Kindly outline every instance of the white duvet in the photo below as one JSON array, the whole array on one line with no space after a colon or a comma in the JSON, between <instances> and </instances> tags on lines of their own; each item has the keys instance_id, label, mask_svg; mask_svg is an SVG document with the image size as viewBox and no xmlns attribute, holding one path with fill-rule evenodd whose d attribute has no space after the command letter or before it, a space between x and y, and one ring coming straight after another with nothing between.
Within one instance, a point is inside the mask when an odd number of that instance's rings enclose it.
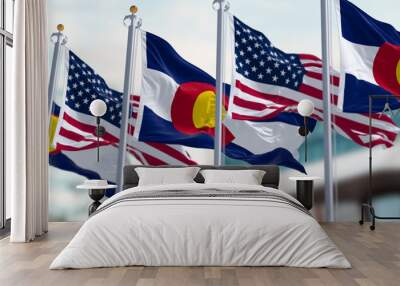
<instances>
[{"instance_id":1,"label":"white duvet","mask_svg":"<svg viewBox=\"0 0 400 286\"><path fill-rule=\"evenodd\" d=\"M113 204L116 200L133 192L176 190L204 190L204 188L214 188L220 190L259 190L284 196L294 201L292 197L279 190L260 186L220 184L182 184L178 185L138 187L126 190L107 200L99 207L104 209L88 219L68 245L51 264L49 269L105 267L136 265L155 266L280 266L350 268L350 264L341 252L330 239L314 218L290 205L254 198L167 198L126 201Z\"/></svg>"}]
</instances>

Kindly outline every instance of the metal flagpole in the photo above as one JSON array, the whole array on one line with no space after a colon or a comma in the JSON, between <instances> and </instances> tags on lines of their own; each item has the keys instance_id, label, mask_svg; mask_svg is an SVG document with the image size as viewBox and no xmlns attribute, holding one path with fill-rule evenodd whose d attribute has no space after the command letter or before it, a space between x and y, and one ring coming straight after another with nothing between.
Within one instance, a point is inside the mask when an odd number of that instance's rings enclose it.
<instances>
[{"instance_id":1,"label":"metal flagpole","mask_svg":"<svg viewBox=\"0 0 400 286\"><path fill-rule=\"evenodd\" d=\"M334 196L332 154L332 132L331 103L330 80L330 15L330 9L329 0L321 0L321 29L322 49L323 71L323 108L324 130L324 166L325 186L324 190L325 200L325 207L326 221L331 222L335 221Z\"/></svg>"},{"instance_id":2,"label":"metal flagpole","mask_svg":"<svg viewBox=\"0 0 400 286\"><path fill-rule=\"evenodd\" d=\"M53 101L55 91L57 76L56 78L59 57L60 49L61 45L65 45L67 41L67 40L66 36L62 33L64 29L64 25L62 24L58 24L57 26L57 30L58 32L52 34L50 38L55 39L54 44L54 48L51 68L48 91L48 109L49 121L50 119L52 109Z\"/></svg>"},{"instance_id":3,"label":"metal flagpole","mask_svg":"<svg viewBox=\"0 0 400 286\"><path fill-rule=\"evenodd\" d=\"M128 36L126 56L125 71L124 85L123 96L123 101L121 119L119 142L119 147L117 167L117 178L116 182L118 187L116 192L122 191L123 181L123 168L125 164L126 153L127 135L128 122L129 118L131 86L132 80L132 73L134 61L134 55L135 53L134 48L136 40L136 31L140 26L140 21L136 15L138 8L135 6L131 6L130 9L131 14L124 18L124 23L126 23L126 20L130 20L128 28Z\"/></svg>"},{"instance_id":4,"label":"metal flagpole","mask_svg":"<svg viewBox=\"0 0 400 286\"><path fill-rule=\"evenodd\" d=\"M225 29L225 13L229 7L225 0L214 0L213 5L217 11L217 45L216 68L216 99L215 122L214 151L214 165L218 166L222 164L221 153L222 155L222 119L223 97L224 90L223 86L224 76L224 46L225 39L224 35Z\"/></svg>"}]
</instances>

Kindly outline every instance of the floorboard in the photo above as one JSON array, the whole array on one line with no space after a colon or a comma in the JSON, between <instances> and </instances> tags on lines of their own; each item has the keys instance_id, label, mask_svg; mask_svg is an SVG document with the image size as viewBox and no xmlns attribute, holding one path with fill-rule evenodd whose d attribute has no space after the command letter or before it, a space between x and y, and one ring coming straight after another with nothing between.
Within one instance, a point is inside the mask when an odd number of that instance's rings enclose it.
<instances>
[{"instance_id":1,"label":"floorboard","mask_svg":"<svg viewBox=\"0 0 400 286\"><path fill-rule=\"evenodd\" d=\"M313 269L278 267L133 267L78 270L62 270L52 271L48 270L49 265L55 257L66 245L80 227L81 223L50 223L49 233L29 244L10 244L8 238L0 240L0 286L43 286L50 285L65 286L81 285L88 286L93 285L98 286L102 285L173 286L189 285L198 286L264 286L269 285L278 286L282 285L317 286L321 285L372 286L400 286L400 223L379 223L375 232L369 230L368 225L360 226L355 223L339 223L322 225L332 239L344 253L352 264L353 268L348 270L336 269Z\"/></svg>"}]
</instances>

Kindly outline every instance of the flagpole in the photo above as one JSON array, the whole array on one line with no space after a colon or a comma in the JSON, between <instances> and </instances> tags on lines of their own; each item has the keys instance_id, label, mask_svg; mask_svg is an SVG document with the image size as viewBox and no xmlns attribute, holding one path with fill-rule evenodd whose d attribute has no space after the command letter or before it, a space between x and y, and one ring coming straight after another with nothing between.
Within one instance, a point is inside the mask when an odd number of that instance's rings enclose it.
<instances>
[{"instance_id":1,"label":"flagpole","mask_svg":"<svg viewBox=\"0 0 400 286\"><path fill-rule=\"evenodd\" d=\"M64 29L64 25L62 24L58 24L57 27L57 32L52 34L50 38L53 39L55 38L54 44L54 48L52 62L50 74L48 90L48 109L49 121L51 114L56 85L55 84L57 79L56 74L57 76L57 68L59 64L58 62L59 60L60 49L61 45L65 45L67 41L67 40L66 36L62 33Z\"/></svg>"},{"instance_id":2,"label":"flagpole","mask_svg":"<svg viewBox=\"0 0 400 286\"><path fill-rule=\"evenodd\" d=\"M136 31L140 26L140 21L136 15L138 8L135 6L131 6L130 9L131 14L124 18L124 23L128 20L130 21L128 25L128 35L126 55L125 72L124 83L123 98L120 129L119 144L118 160L117 165L117 192L123 191L123 170L125 163L126 154L127 134L130 106L130 97L132 84L132 73L135 59L134 56L135 52L134 49L136 41Z\"/></svg>"},{"instance_id":3,"label":"flagpole","mask_svg":"<svg viewBox=\"0 0 400 286\"><path fill-rule=\"evenodd\" d=\"M223 86L224 74L224 58L225 60L224 48L225 36L224 38L225 20L225 13L228 8L227 2L224 0L214 0L213 6L217 8L217 44L216 67L216 98L215 121L214 151L214 165L218 166L222 164L222 157L221 159L222 151L222 114L223 102L224 90Z\"/></svg>"},{"instance_id":4,"label":"flagpole","mask_svg":"<svg viewBox=\"0 0 400 286\"><path fill-rule=\"evenodd\" d=\"M333 176L332 143L332 126L331 107L330 74L330 15L330 9L329 0L321 0L321 29L322 49L323 71L323 108L324 130L324 170L325 186L324 190L325 200L325 216L327 222L335 222L334 195Z\"/></svg>"}]
</instances>

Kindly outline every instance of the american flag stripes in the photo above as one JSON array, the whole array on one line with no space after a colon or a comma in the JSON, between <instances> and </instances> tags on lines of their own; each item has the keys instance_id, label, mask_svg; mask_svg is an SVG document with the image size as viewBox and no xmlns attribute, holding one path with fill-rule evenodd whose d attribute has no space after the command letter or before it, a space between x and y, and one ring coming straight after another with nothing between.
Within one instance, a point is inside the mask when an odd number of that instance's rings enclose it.
<instances>
[{"instance_id":1,"label":"american flag stripes","mask_svg":"<svg viewBox=\"0 0 400 286\"><path fill-rule=\"evenodd\" d=\"M299 101L306 98L312 100L315 106L315 111L312 117L320 121L323 117L322 82L322 61L314 55L302 54L288 54L275 47L264 34L249 27L237 18L232 16L233 38L235 47L234 87L229 107L229 112L233 119L259 121L272 118L281 112L295 111ZM340 134L363 146L368 146L369 139L368 134L369 123L368 114L343 113L337 108L339 89L339 74L332 70L331 84L332 120L334 129ZM372 141L373 146L383 144L388 147L392 146L395 139L400 130L394 122L386 115L373 114Z\"/></svg>"},{"instance_id":2,"label":"american flag stripes","mask_svg":"<svg viewBox=\"0 0 400 286\"><path fill-rule=\"evenodd\" d=\"M89 66L85 63L75 54L69 50L69 61L68 79L65 98L65 104L60 109L59 120L53 142L57 151L77 151L91 149L97 147L97 138L95 135L95 118L90 114L89 107L90 103L95 99L101 99L105 101L107 105L107 111L101 120L101 125L105 127L106 131L105 135L100 139L100 146L111 145L117 148L119 140L119 129L121 117L122 101L122 94L109 88L105 81ZM153 143L139 142L132 136L128 138L127 151L143 164L150 165L163 165L167 164L190 165L196 164L190 158L188 154L181 146ZM136 121L137 108L140 100L140 96L131 96L131 111L132 115L129 120L128 129L128 136L133 134Z\"/></svg>"}]
</instances>

